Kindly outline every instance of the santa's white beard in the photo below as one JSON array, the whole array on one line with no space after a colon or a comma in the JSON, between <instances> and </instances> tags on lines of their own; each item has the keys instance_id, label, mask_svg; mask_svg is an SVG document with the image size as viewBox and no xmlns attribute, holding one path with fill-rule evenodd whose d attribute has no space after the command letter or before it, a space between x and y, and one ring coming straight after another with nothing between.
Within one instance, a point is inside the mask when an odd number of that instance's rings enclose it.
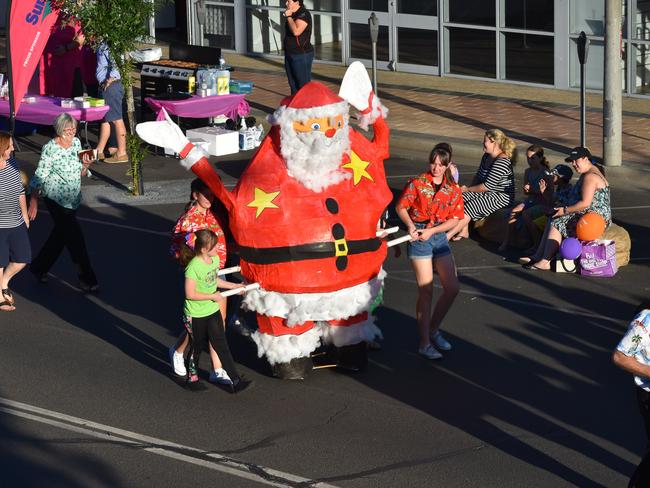
<instances>
[{"instance_id":1,"label":"santa's white beard","mask_svg":"<svg viewBox=\"0 0 650 488\"><path fill-rule=\"evenodd\" d=\"M328 187L350 178L350 173L343 171L340 167L344 154L348 153L350 149L349 130L348 126L347 102L308 109L290 109L282 107L275 111L272 122L280 126L280 150L287 166L288 173L311 191L319 192ZM313 117L331 117L342 114L344 123L332 138L328 138L322 131L305 132L296 132L293 126L294 121L303 121Z\"/></svg>"}]
</instances>

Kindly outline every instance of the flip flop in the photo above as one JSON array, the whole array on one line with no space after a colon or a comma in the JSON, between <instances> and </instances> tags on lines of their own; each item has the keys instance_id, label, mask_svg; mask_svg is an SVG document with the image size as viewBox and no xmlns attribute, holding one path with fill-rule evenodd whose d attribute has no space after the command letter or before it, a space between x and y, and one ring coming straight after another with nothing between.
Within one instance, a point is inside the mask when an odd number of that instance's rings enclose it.
<instances>
[{"instance_id":1,"label":"flip flop","mask_svg":"<svg viewBox=\"0 0 650 488\"><path fill-rule=\"evenodd\" d=\"M456 235L458 236L454 236L451 240L455 242L459 241L466 238L467 237Z\"/></svg>"},{"instance_id":2,"label":"flip flop","mask_svg":"<svg viewBox=\"0 0 650 488\"><path fill-rule=\"evenodd\" d=\"M524 265L523 264L523 268L528 270L541 271L550 271L550 268L547 269L538 267L534 264L533 263L529 263Z\"/></svg>"},{"instance_id":3,"label":"flip flop","mask_svg":"<svg viewBox=\"0 0 650 488\"><path fill-rule=\"evenodd\" d=\"M16 307L12 304L7 301L2 301L4 302L0 302L0 311L5 312L11 312L16 310Z\"/></svg>"},{"instance_id":4,"label":"flip flop","mask_svg":"<svg viewBox=\"0 0 650 488\"><path fill-rule=\"evenodd\" d=\"M12 306L16 303L15 302L12 291L8 288L6 288L1 290L2 295L5 300L5 302Z\"/></svg>"},{"instance_id":5,"label":"flip flop","mask_svg":"<svg viewBox=\"0 0 650 488\"><path fill-rule=\"evenodd\" d=\"M518 263L524 265L530 264L532 262L532 258L529 256L523 256L518 259Z\"/></svg>"}]
</instances>

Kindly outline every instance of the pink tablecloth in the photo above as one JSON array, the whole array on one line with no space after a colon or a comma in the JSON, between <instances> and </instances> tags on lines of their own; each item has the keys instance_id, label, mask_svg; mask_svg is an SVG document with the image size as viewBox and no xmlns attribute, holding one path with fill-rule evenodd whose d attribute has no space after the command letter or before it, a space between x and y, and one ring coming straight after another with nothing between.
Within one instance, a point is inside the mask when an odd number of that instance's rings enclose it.
<instances>
[{"instance_id":1,"label":"pink tablecloth","mask_svg":"<svg viewBox=\"0 0 650 488\"><path fill-rule=\"evenodd\" d=\"M161 100L149 97L144 100L156 113L159 121L162 116L161 108L164 108L171 115L189 118L197 118L212 117L221 115L225 115L232 119L236 120L237 115L244 116L250 112L250 108L245 99L245 94L231 94L225 95L203 97L194 96L184 100Z\"/></svg>"},{"instance_id":2,"label":"pink tablecloth","mask_svg":"<svg viewBox=\"0 0 650 488\"><path fill-rule=\"evenodd\" d=\"M79 121L86 121L90 122L100 120L104 118L105 113L109 110L109 106L93 107L84 109L76 108L66 108L59 106L59 98L40 96L36 96L36 103L30 103L22 102L16 115L16 120L42 125L52 125L56 117L60 114L66 112ZM0 116L9 116L9 101L0 99Z\"/></svg>"}]
</instances>

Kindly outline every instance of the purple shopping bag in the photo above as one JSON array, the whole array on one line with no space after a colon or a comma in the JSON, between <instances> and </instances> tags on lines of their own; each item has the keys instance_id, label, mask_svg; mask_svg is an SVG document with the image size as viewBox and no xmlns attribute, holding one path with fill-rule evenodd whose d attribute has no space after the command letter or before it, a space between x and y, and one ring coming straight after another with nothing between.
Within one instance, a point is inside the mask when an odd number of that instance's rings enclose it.
<instances>
[{"instance_id":1,"label":"purple shopping bag","mask_svg":"<svg viewBox=\"0 0 650 488\"><path fill-rule=\"evenodd\" d=\"M581 274L586 276L611 277L615 275L618 269L616 258L616 254L615 241L611 240L596 240L592 241L584 242L582 252L580 259Z\"/></svg>"}]
</instances>

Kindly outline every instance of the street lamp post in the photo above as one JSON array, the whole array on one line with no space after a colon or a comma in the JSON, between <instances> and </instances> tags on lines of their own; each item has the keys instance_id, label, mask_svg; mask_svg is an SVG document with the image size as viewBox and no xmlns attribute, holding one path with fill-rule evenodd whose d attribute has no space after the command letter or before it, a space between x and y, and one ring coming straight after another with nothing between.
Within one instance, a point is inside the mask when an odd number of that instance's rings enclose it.
<instances>
[{"instance_id":1,"label":"street lamp post","mask_svg":"<svg viewBox=\"0 0 650 488\"><path fill-rule=\"evenodd\" d=\"M378 18L374 12L372 12L368 20L369 27L370 31L370 35L372 47L372 65L373 87L375 93L377 93L377 45L379 26Z\"/></svg>"},{"instance_id":2,"label":"street lamp post","mask_svg":"<svg viewBox=\"0 0 650 488\"><path fill-rule=\"evenodd\" d=\"M581 31L577 41L577 46L578 58L580 65L580 108L581 112L580 125L580 145L584 147L586 144L586 91L585 68L587 60L589 41L584 31Z\"/></svg>"}]
</instances>

